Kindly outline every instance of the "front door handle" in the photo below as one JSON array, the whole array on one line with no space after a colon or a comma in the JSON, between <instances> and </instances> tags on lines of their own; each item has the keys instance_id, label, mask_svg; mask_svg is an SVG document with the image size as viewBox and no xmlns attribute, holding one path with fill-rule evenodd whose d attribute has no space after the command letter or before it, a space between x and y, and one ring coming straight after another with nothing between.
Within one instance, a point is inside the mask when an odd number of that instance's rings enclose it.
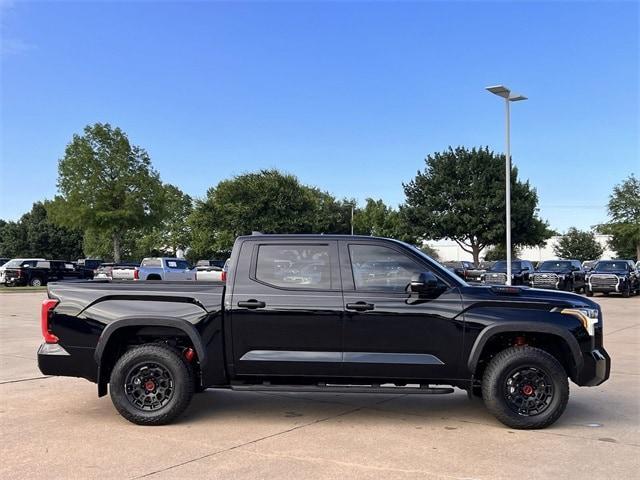
<instances>
[{"instance_id":1,"label":"front door handle","mask_svg":"<svg viewBox=\"0 0 640 480\"><path fill-rule=\"evenodd\" d=\"M264 308L267 304L263 301L259 301L254 299L249 299L251 300L243 301L239 301L237 304L238 307L252 309Z\"/></svg>"},{"instance_id":2,"label":"front door handle","mask_svg":"<svg viewBox=\"0 0 640 480\"><path fill-rule=\"evenodd\" d=\"M362 302L351 303L347 303L346 306L347 309L357 311L364 311L373 310L374 308L374 304L369 303L361 301Z\"/></svg>"}]
</instances>

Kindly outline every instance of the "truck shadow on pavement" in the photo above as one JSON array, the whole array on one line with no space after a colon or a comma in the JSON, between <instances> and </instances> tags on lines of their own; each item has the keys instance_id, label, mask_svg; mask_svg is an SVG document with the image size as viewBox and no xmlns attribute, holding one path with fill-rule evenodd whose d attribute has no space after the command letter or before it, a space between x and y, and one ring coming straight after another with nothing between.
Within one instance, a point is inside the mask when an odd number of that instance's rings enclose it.
<instances>
[{"instance_id":1,"label":"truck shadow on pavement","mask_svg":"<svg viewBox=\"0 0 640 480\"><path fill-rule=\"evenodd\" d=\"M357 424L362 422L384 424L401 421L438 424L444 422L461 422L509 429L495 419L486 409L481 399L475 398L470 401L464 391L446 395L410 395L307 393L235 392L227 390L208 390L203 393L195 395L189 408L177 422L181 424L204 422L250 421L291 423L292 419L301 423L328 420L340 417L340 424L352 421ZM565 413L551 429L573 425L583 426L596 422L602 422L602 411L590 408L588 402L570 402Z\"/></svg>"},{"instance_id":2,"label":"truck shadow on pavement","mask_svg":"<svg viewBox=\"0 0 640 480\"><path fill-rule=\"evenodd\" d=\"M423 420L439 420L450 419L487 424L499 424L486 410L480 399L469 400L465 392L447 395L409 395L309 393L234 392L226 390L208 390L204 393L195 395L189 408L181 418L179 423L239 419L259 419L263 421L286 420L290 422L291 418L311 421L338 416L345 417L357 411L359 419L365 418L371 422L392 420L397 421L399 417L419 417Z\"/></svg>"}]
</instances>

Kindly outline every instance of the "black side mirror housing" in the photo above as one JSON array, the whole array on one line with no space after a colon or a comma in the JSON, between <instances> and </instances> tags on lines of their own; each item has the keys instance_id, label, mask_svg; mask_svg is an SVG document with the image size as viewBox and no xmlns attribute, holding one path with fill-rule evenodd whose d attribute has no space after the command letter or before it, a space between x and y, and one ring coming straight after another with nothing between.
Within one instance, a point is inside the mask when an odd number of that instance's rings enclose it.
<instances>
[{"instance_id":1,"label":"black side mirror housing","mask_svg":"<svg viewBox=\"0 0 640 480\"><path fill-rule=\"evenodd\" d=\"M418 293L428 293L432 292L438 288L438 280L436 276L431 272L421 272L421 273L414 275L411 281L410 288L411 292Z\"/></svg>"}]
</instances>

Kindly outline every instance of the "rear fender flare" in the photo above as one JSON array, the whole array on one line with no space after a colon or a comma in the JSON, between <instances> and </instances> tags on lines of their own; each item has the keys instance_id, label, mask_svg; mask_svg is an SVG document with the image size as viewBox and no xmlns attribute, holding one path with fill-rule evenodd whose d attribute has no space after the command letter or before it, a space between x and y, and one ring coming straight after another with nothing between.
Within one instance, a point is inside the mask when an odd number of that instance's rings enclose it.
<instances>
[{"instance_id":1,"label":"rear fender flare","mask_svg":"<svg viewBox=\"0 0 640 480\"><path fill-rule=\"evenodd\" d=\"M99 339L94 354L94 358L98 367L97 378L99 396L106 395L108 379L103 368L103 355L110 340L114 333L123 328L130 327L137 327L158 326L175 328L180 330L186 334L194 346L203 375L207 364L207 354L201 337L194 325L183 319L170 317L135 317L120 319L106 326Z\"/></svg>"},{"instance_id":2,"label":"rear fender flare","mask_svg":"<svg viewBox=\"0 0 640 480\"><path fill-rule=\"evenodd\" d=\"M565 341L569 348L577 369L575 370L580 371L584 364L584 359L578 343L575 337L568 331L552 324L537 322L508 322L510 323L492 325L482 330L476 339L470 353L468 361L468 369L473 374L476 370L477 365L483 350L487 342L495 335L508 332L529 332L551 334L559 337Z\"/></svg>"}]
</instances>

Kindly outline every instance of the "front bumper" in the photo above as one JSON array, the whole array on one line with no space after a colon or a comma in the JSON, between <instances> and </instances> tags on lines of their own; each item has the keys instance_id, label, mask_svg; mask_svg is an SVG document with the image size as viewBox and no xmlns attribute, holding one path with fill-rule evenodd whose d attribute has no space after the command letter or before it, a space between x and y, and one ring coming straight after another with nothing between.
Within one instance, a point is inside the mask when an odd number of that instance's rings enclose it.
<instances>
[{"instance_id":1,"label":"front bumper","mask_svg":"<svg viewBox=\"0 0 640 480\"><path fill-rule=\"evenodd\" d=\"M609 378L611 366L611 360L607 352L601 346L584 355L584 364L574 381L578 386L596 386L601 384Z\"/></svg>"}]
</instances>

